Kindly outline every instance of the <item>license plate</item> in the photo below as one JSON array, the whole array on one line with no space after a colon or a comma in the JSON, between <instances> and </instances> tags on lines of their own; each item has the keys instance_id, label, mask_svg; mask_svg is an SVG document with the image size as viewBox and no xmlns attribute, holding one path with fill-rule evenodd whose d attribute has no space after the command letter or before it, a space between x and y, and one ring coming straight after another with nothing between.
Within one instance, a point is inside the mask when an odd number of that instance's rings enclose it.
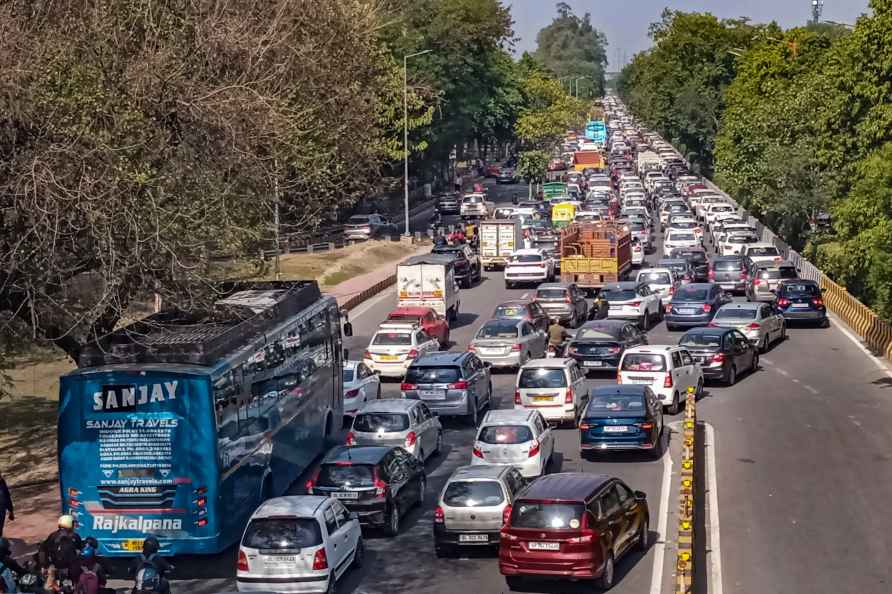
<instances>
[{"instance_id":1,"label":"license plate","mask_svg":"<svg viewBox=\"0 0 892 594\"><path fill-rule=\"evenodd\" d=\"M420 397L424 399L435 400L444 400L446 397L446 390L423 390L419 392Z\"/></svg>"},{"instance_id":2,"label":"license plate","mask_svg":"<svg viewBox=\"0 0 892 594\"><path fill-rule=\"evenodd\" d=\"M277 555L275 556L268 556L264 557L264 561L266 565L273 566L287 566L296 564L297 560L297 557L292 555Z\"/></svg>"},{"instance_id":3,"label":"license plate","mask_svg":"<svg viewBox=\"0 0 892 594\"><path fill-rule=\"evenodd\" d=\"M129 539L122 542L122 548L127 551L134 552L141 552L143 548L144 543L144 539Z\"/></svg>"},{"instance_id":4,"label":"license plate","mask_svg":"<svg viewBox=\"0 0 892 594\"><path fill-rule=\"evenodd\" d=\"M480 354L485 355L499 355L503 354L503 350L501 349L480 349Z\"/></svg>"},{"instance_id":5,"label":"license plate","mask_svg":"<svg viewBox=\"0 0 892 594\"><path fill-rule=\"evenodd\" d=\"M531 550L550 551L556 551L560 550L560 543L556 542L529 542L527 547Z\"/></svg>"},{"instance_id":6,"label":"license plate","mask_svg":"<svg viewBox=\"0 0 892 594\"><path fill-rule=\"evenodd\" d=\"M629 428L627 426L604 426L603 431L607 433L617 433L628 432Z\"/></svg>"},{"instance_id":7,"label":"license plate","mask_svg":"<svg viewBox=\"0 0 892 594\"><path fill-rule=\"evenodd\" d=\"M802 303L796 303L792 304L793 309L794 308L807 308L808 306L808 304Z\"/></svg>"},{"instance_id":8,"label":"license plate","mask_svg":"<svg viewBox=\"0 0 892 594\"><path fill-rule=\"evenodd\" d=\"M586 367L600 367L604 365L603 361L584 361L583 364Z\"/></svg>"},{"instance_id":9,"label":"license plate","mask_svg":"<svg viewBox=\"0 0 892 594\"><path fill-rule=\"evenodd\" d=\"M399 360L399 356L395 355L379 355L377 360L384 361L395 361Z\"/></svg>"},{"instance_id":10,"label":"license plate","mask_svg":"<svg viewBox=\"0 0 892 594\"><path fill-rule=\"evenodd\" d=\"M648 385L653 383L653 379L643 378L639 378L637 379L632 379L630 383L635 384L646 384Z\"/></svg>"},{"instance_id":11,"label":"license plate","mask_svg":"<svg viewBox=\"0 0 892 594\"><path fill-rule=\"evenodd\" d=\"M552 400L553 396L533 396L532 399L535 402L539 402L548 401Z\"/></svg>"},{"instance_id":12,"label":"license plate","mask_svg":"<svg viewBox=\"0 0 892 594\"><path fill-rule=\"evenodd\" d=\"M696 313L696 309L687 308L683 308L678 310L680 314L687 315L692 315Z\"/></svg>"},{"instance_id":13,"label":"license plate","mask_svg":"<svg viewBox=\"0 0 892 594\"><path fill-rule=\"evenodd\" d=\"M488 536L484 534L459 534L459 542L488 542Z\"/></svg>"},{"instance_id":14,"label":"license plate","mask_svg":"<svg viewBox=\"0 0 892 594\"><path fill-rule=\"evenodd\" d=\"M332 492L331 496L336 499L355 500L359 498L359 493L355 491L350 491L346 492Z\"/></svg>"}]
</instances>

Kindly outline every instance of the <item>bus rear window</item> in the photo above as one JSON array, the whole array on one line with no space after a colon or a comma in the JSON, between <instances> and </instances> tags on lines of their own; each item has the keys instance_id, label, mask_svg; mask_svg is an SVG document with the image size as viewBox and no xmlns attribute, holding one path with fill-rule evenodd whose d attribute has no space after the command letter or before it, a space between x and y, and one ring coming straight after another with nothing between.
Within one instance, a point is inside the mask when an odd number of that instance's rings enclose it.
<instances>
[{"instance_id":1,"label":"bus rear window","mask_svg":"<svg viewBox=\"0 0 892 594\"><path fill-rule=\"evenodd\" d=\"M315 519L307 518L258 518L251 521L246 530L242 542L243 546L254 549L275 550L289 550L317 546L323 543L319 524Z\"/></svg>"}]
</instances>

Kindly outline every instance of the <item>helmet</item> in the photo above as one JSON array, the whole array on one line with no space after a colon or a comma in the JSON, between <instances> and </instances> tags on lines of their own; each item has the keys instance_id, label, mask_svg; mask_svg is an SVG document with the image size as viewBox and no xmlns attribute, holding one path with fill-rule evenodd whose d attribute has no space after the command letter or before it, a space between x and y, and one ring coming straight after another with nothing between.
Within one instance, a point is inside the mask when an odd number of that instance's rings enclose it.
<instances>
[{"instance_id":1,"label":"helmet","mask_svg":"<svg viewBox=\"0 0 892 594\"><path fill-rule=\"evenodd\" d=\"M95 555L95 549L91 546L88 543L81 552L81 558L85 560L92 559Z\"/></svg>"},{"instance_id":2,"label":"helmet","mask_svg":"<svg viewBox=\"0 0 892 594\"><path fill-rule=\"evenodd\" d=\"M148 555L155 554L160 550L160 544L157 538L153 536L151 536L145 539L143 547L143 552Z\"/></svg>"},{"instance_id":3,"label":"helmet","mask_svg":"<svg viewBox=\"0 0 892 594\"><path fill-rule=\"evenodd\" d=\"M6 538L0 537L0 558L8 557L11 553L11 545L10 541Z\"/></svg>"},{"instance_id":4,"label":"helmet","mask_svg":"<svg viewBox=\"0 0 892 594\"><path fill-rule=\"evenodd\" d=\"M89 536L84 539L84 545L88 545L94 549L94 550L98 550L99 546L99 544L96 538L92 536Z\"/></svg>"},{"instance_id":5,"label":"helmet","mask_svg":"<svg viewBox=\"0 0 892 594\"><path fill-rule=\"evenodd\" d=\"M69 529L73 529L74 521L73 517L70 515L64 515L59 518L58 523L58 528Z\"/></svg>"}]
</instances>

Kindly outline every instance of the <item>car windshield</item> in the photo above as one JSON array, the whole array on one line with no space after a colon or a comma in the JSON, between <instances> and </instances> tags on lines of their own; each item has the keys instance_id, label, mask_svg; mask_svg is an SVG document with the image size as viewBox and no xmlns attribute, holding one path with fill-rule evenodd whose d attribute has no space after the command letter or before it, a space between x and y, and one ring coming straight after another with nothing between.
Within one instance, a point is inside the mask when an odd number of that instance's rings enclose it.
<instances>
[{"instance_id":1,"label":"car windshield","mask_svg":"<svg viewBox=\"0 0 892 594\"><path fill-rule=\"evenodd\" d=\"M821 294L818 286L810 283L792 284L793 283L783 285L783 291L789 295L804 295L811 296Z\"/></svg>"},{"instance_id":2,"label":"car windshield","mask_svg":"<svg viewBox=\"0 0 892 594\"><path fill-rule=\"evenodd\" d=\"M249 523L242 540L242 545L249 548L270 550L297 549L322 545L322 536L318 522L312 518L255 518Z\"/></svg>"},{"instance_id":3,"label":"car windshield","mask_svg":"<svg viewBox=\"0 0 892 594\"><path fill-rule=\"evenodd\" d=\"M365 224L369 222L369 216L353 215L348 220L348 224Z\"/></svg>"},{"instance_id":4,"label":"car windshield","mask_svg":"<svg viewBox=\"0 0 892 594\"><path fill-rule=\"evenodd\" d=\"M407 371L405 379L406 383L415 384L447 384L456 382L461 379L461 372L459 367L447 366L438 367L432 366L418 366L412 365Z\"/></svg>"},{"instance_id":5,"label":"car windshield","mask_svg":"<svg viewBox=\"0 0 892 594\"><path fill-rule=\"evenodd\" d=\"M475 481L454 481L449 483L443 495L443 500L446 505L452 507L487 507L500 505L504 500L504 495L500 483L492 480L477 480Z\"/></svg>"},{"instance_id":6,"label":"car windshield","mask_svg":"<svg viewBox=\"0 0 892 594\"><path fill-rule=\"evenodd\" d=\"M673 302L682 301L706 301L709 291L706 289L683 287L677 291L673 299Z\"/></svg>"},{"instance_id":7,"label":"car windshield","mask_svg":"<svg viewBox=\"0 0 892 594\"><path fill-rule=\"evenodd\" d=\"M515 339L518 335L517 323L511 320L501 321L488 321L478 332L475 338L484 339L505 338L510 339Z\"/></svg>"},{"instance_id":8,"label":"car windshield","mask_svg":"<svg viewBox=\"0 0 892 594\"><path fill-rule=\"evenodd\" d=\"M622 371L628 371L651 372L658 372L667 370L664 356L660 354L638 353L627 353L622 362Z\"/></svg>"},{"instance_id":9,"label":"car windshield","mask_svg":"<svg viewBox=\"0 0 892 594\"><path fill-rule=\"evenodd\" d=\"M414 323L420 323L421 317L417 315L403 314L396 313L398 314L391 314L387 317L389 321L407 322Z\"/></svg>"},{"instance_id":10,"label":"car windshield","mask_svg":"<svg viewBox=\"0 0 892 594\"><path fill-rule=\"evenodd\" d=\"M408 415L403 413L368 412L359 414L356 417L353 424L353 431L378 433L379 432L399 432L409 429L410 423Z\"/></svg>"},{"instance_id":11,"label":"car windshield","mask_svg":"<svg viewBox=\"0 0 892 594\"><path fill-rule=\"evenodd\" d=\"M566 296L566 290L561 288L555 288L553 289L539 289L536 294L538 299L549 300L563 300Z\"/></svg>"},{"instance_id":12,"label":"car windshield","mask_svg":"<svg viewBox=\"0 0 892 594\"><path fill-rule=\"evenodd\" d=\"M524 306L498 306L495 311L493 317L498 318L518 319L526 317L526 311Z\"/></svg>"},{"instance_id":13,"label":"car windshield","mask_svg":"<svg viewBox=\"0 0 892 594\"><path fill-rule=\"evenodd\" d=\"M651 284L664 285L669 285L672 283L670 274L666 272L650 272L648 273L640 273L638 277L638 282L643 282Z\"/></svg>"},{"instance_id":14,"label":"car windshield","mask_svg":"<svg viewBox=\"0 0 892 594\"><path fill-rule=\"evenodd\" d=\"M544 389L566 387L566 376L563 368L556 369L542 368L528 368L521 371L518 384L520 388Z\"/></svg>"},{"instance_id":15,"label":"car windshield","mask_svg":"<svg viewBox=\"0 0 892 594\"><path fill-rule=\"evenodd\" d=\"M516 263L542 262L542 256L538 254L522 254L520 255L516 255L511 258L511 262Z\"/></svg>"},{"instance_id":16,"label":"car windshield","mask_svg":"<svg viewBox=\"0 0 892 594\"><path fill-rule=\"evenodd\" d=\"M608 302L613 301L627 301L635 299L637 295L636 291L632 289L608 289L601 292L601 294Z\"/></svg>"},{"instance_id":17,"label":"car windshield","mask_svg":"<svg viewBox=\"0 0 892 594\"><path fill-rule=\"evenodd\" d=\"M691 233L671 233L667 241L673 242L680 241L695 241L695 236Z\"/></svg>"},{"instance_id":18,"label":"car windshield","mask_svg":"<svg viewBox=\"0 0 892 594\"><path fill-rule=\"evenodd\" d=\"M682 337L679 343L680 346L693 347L719 347L721 342L722 336L717 334L697 333L689 333Z\"/></svg>"},{"instance_id":19,"label":"car windshield","mask_svg":"<svg viewBox=\"0 0 892 594\"><path fill-rule=\"evenodd\" d=\"M325 464L321 465L316 483L322 487L368 487L374 485L374 477L373 466L365 464L353 464L346 462L344 463Z\"/></svg>"},{"instance_id":20,"label":"car windshield","mask_svg":"<svg viewBox=\"0 0 892 594\"><path fill-rule=\"evenodd\" d=\"M636 394L621 394L601 395L593 394L589 405L586 411L586 416L607 417L635 417L644 415L646 411L644 396Z\"/></svg>"},{"instance_id":21,"label":"car windshield","mask_svg":"<svg viewBox=\"0 0 892 594\"><path fill-rule=\"evenodd\" d=\"M583 504L573 503L560 503L528 502L522 501L516 503L512 509L510 525L515 528L537 529L541 530L560 529L579 529L582 523L584 510Z\"/></svg>"},{"instance_id":22,"label":"car windshield","mask_svg":"<svg viewBox=\"0 0 892 594\"><path fill-rule=\"evenodd\" d=\"M716 313L715 318L718 319L755 319L758 311L754 308L722 308Z\"/></svg>"},{"instance_id":23,"label":"car windshield","mask_svg":"<svg viewBox=\"0 0 892 594\"><path fill-rule=\"evenodd\" d=\"M344 383L348 383L353 381L355 373L355 368L346 368L342 370L342 379Z\"/></svg>"},{"instance_id":24,"label":"car windshield","mask_svg":"<svg viewBox=\"0 0 892 594\"><path fill-rule=\"evenodd\" d=\"M777 256L779 253L776 247L752 247L747 250L746 254L749 256Z\"/></svg>"},{"instance_id":25,"label":"car windshield","mask_svg":"<svg viewBox=\"0 0 892 594\"><path fill-rule=\"evenodd\" d=\"M477 440L489 444L497 444L510 445L526 443L533 440L533 434L529 427L522 425L493 425L484 427L481 430Z\"/></svg>"},{"instance_id":26,"label":"car windshield","mask_svg":"<svg viewBox=\"0 0 892 594\"><path fill-rule=\"evenodd\" d=\"M408 333L386 332L379 332L374 336L372 343L373 345L382 346L410 346L412 343L412 335Z\"/></svg>"},{"instance_id":27,"label":"car windshield","mask_svg":"<svg viewBox=\"0 0 892 594\"><path fill-rule=\"evenodd\" d=\"M795 268L787 267L775 269L767 269L760 272L760 278L767 279L794 279L798 277L798 274Z\"/></svg>"}]
</instances>

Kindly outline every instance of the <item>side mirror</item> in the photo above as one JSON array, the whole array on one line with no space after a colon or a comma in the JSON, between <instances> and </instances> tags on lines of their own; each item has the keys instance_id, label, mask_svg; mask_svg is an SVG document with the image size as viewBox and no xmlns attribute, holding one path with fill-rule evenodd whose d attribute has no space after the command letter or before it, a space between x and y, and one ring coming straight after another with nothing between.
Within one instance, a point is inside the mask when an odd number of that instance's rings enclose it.
<instances>
[{"instance_id":1,"label":"side mirror","mask_svg":"<svg viewBox=\"0 0 892 594\"><path fill-rule=\"evenodd\" d=\"M636 501L646 501L647 497L646 495L647 494L642 491L638 490L634 491L634 496Z\"/></svg>"},{"instance_id":2,"label":"side mirror","mask_svg":"<svg viewBox=\"0 0 892 594\"><path fill-rule=\"evenodd\" d=\"M353 335L353 328L351 323L350 322L346 322L343 327L343 332L344 336L348 337L352 337Z\"/></svg>"}]
</instances>

